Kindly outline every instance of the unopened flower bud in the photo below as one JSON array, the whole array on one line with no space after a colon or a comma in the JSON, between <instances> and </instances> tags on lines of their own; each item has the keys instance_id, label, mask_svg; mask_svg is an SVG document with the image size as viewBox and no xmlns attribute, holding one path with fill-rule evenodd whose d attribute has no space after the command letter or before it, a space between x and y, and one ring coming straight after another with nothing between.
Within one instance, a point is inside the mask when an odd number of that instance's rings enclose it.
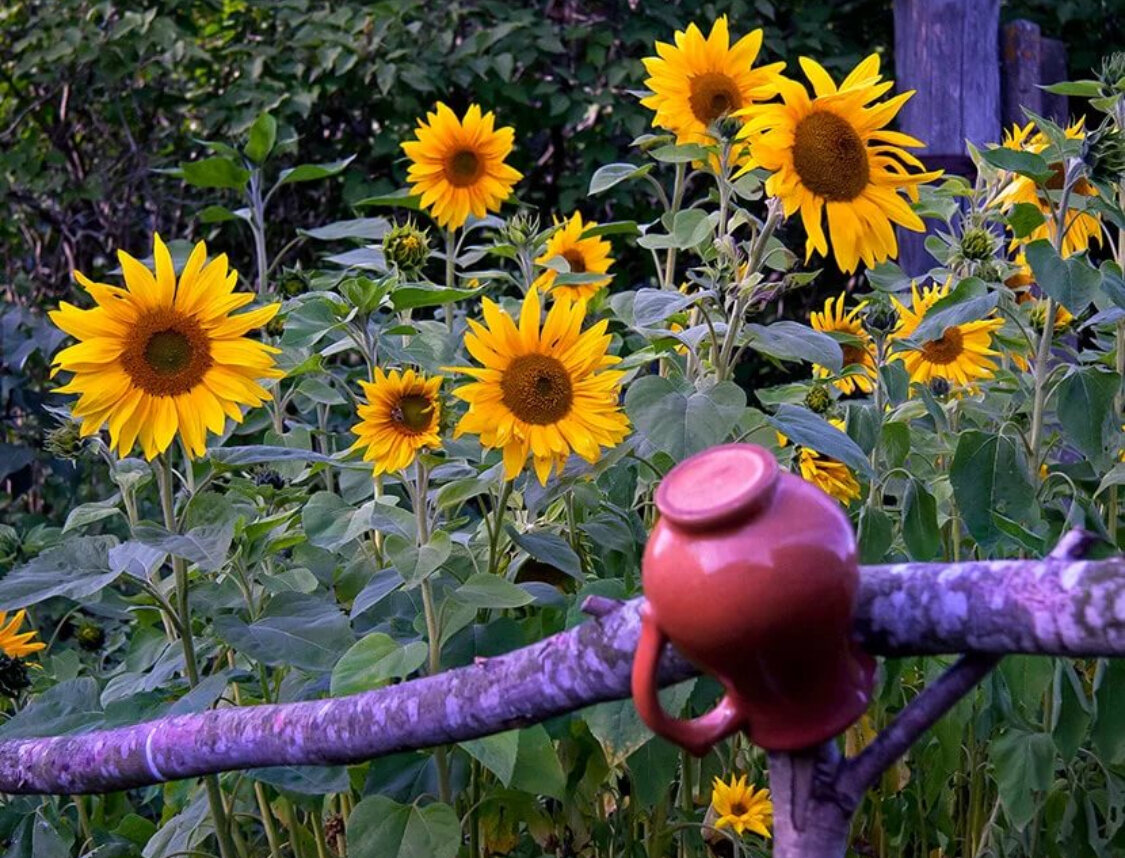
<instances>
[{"instance_id":1,"label":"unopened flower bud","mask_svg":"<svg viewBox=\"0 0 1125 858\"><path fill-rule=\"evenodd\" d=\"M987 230L979 227L975 227L968 230L962 235L960 245L961 253L967 260L982 261L994 256L996 249L996 237Z\"/></svg>"},{"instance_id":2,"label":"unopened flower bud","mask_svg":"<svg viewBox=\"0 0 1125 858\"><path fill-rule=\"evenodd\" d=\"M301 269L291 268L284 268L279 278L278 285L280 294L285 297L293 297L302 294L308 290L309 283L307 275Z\"/></svg>"},{"instance_id":3,"label":"unopened flower bud","mask_svg":"<svg viewBox=\"0 0 1125 858\"><path fill-rule=\"evenodd\" d=\"M385 234L383 240L383 252L389 266L407 274L416 274L424 265L430 254L428 232L417 227L411 219L404 224L394 227Z\"/></svg>"},{"instance_id":4,"label":"unopened flower bud","mask_svg":"<svg viewBox=\"0 0 1125 858\"><path fill-rule=\"evenodd\" d=\"M830 411L833 404L833 399L826 385L820 384L816 384L808 390L805 399L805 406L815 413L823 415Z\"/></svg>"},{"instance_id":5,"label":"unopened flower bud","mask_svg":"<svg viewBox=\"0 0 1125 858\"><path fill-rule=\"evenodd\" d=\"M863 315L864 325L871 334L886 334L894 329L898 321L897 316L892 306L883 300L872 299L866 308Z\"/></svg>"},{"instance_id":6,"label":"unopened flower bud","mask_svg":"<svg viewBox=\"0 0 1125 858\"><path fill-rule=\"evenodd\" d=\"M280 315L276 315L269 321L265 327L266 334L271 337L276 338L283 335L285 323L285 318Z\"/></svg>"},{"instance_id":7,"label":"unopened flower bud","mask_svg":"<svg viewBox=\"0 0 1125 858\"><path fill-rule=\"evenodd\" d=\"M31 685L25 661L2 653L0 657L0 695L11 698L15 698Z\"/></svg>"},{"instance_id":8,"label":"unopened flower bud","mask_svg":"<svg viewBox=\"0 0 1125 858\"><path fill-rule=\"evenodd\" d=\"M90 652L97 652L102 648L105 642L105 632L100 626L91 621L84 621L76 633L76 639L80 647L84 650Z\"/></svg>"},{"instance_id":9,"label":"unopened flower bud","mask_svg":"<svg viewBox=\"0 0 1125 858\"><path fill-rule=\"evenodd\" d=\"M55 457L72 460L77 459L82 451L83 443L79 433L80 423L69 421L48 432L44 445L45 449Z\"/></svg>"},{"instance_id":10,"label":"unopened flower bud","mask_svg":"<svg viewBox=\"0 0 1125 858\"><path fill-rule=\"evenodd\" d=\"M936 397L940 398L948 395L951 389L949 381L941 377L935 377L930 380L929 386L931 393Z\"/></svg>"}]
</instances>

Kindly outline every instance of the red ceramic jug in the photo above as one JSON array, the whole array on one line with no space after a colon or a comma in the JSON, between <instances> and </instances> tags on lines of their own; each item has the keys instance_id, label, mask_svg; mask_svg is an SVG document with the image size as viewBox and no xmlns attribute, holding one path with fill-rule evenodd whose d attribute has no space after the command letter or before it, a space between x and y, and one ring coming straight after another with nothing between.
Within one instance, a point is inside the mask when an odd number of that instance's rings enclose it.
<instances>
[{"instance_id":1,"label":"red ceramic jug","mask_svg":"<svg viewBox=\"0 0 1125 858\"><path fill-rule=\"evenodd\" d=\"M667 474L655 493L660 518L645 548L642 577L646 601L641 613L642 631L633 666L632 691L639 713L653 731L700 756L733 732L744 728L754 743L770 751L806 748L840 733L861 716L869 704L875 661L852 640L852 619L859 572L853 527L835 499L796 475L781 472L773 455L761 446L730 444L708 449L680 463ZM664 712L657 697L656 666L668 640L698 667L720 679L727 693L714 710L694 720L675 719Z\"/></svg>"}]
</instances>

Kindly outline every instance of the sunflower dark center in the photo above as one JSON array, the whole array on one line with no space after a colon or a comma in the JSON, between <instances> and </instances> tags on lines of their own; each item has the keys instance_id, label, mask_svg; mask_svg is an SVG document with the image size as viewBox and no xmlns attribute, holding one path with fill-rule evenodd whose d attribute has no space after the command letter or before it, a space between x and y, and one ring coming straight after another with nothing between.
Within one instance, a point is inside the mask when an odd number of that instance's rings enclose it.
<instances>
[{"instance_id":1,"label":"sunflower dark center","mask_svg":"<svg viewBox=\"0 0 1125 858\"><path fill-rule=\"evenodd\" d=\"M571 273L585 273L587 270L586 262L582 253L575 249L568 249L561 254L568 264Z\"/></svg>"},{"instance_id":2,"label":"sunflower dark center","mask_svg":"<svg viewBox=\"0 0 1125 858\"><path fill-rule=\"evenodd\" d=\"M501 384L503 402L516 417L527 423L538 425L554 424L569 413L573 400L573 389L570 377L564 365L556 358L538 354L516 357L504 372Z\"/></svg>"},{"instance_id":3,"label":"sunflower dark center","mask_svg":"<svg viewBox=\"0 0 1125 858\"><path fill-rule=\"evenodd\" d=\"M863 364L867 353L862 347L844 343L841 347L843 364L845 366L856 364Z\"/></svg>"},{"instance_id":4,"label":"sunflower dark center","mask_svg":"<svg viewBox=\"0 0 1125 858\"><path fill-rule=\"evenodd\" d=\"M123 368L137 386L153 396L170 396L188 392L200 383L205 373L213 364L207 334L195 319L171 308L154 310L139 318L127 337L120 360Z\"/></svg>"},{"instance_id":5,"label":"sunflower dark center","mask_svg":"<svg viewBox=\"0 0 1125 858\"><path fill-rule=\"evenodd\" d=\"M735 800L730 805L730 815L737 816L741 816L747 813L749 810L748 806L741 800Z\"/></svg>"},{"instance_id":6,"label":"sunflower dark center","mask_svg":"<svg viewBox=\"0 0 1125 858\"><path fill-rule=\"evenodd\" d=\"M945 365L955 362L963 352L963 336L959 328L951 327L946 329L941 338L925 342L921 350L924 358L932 364Z\"/></svg>"},{"instance_id":7,"label":"sunflower dark center","mask_svg":"<svg viewBox=\"0 0 1125 858\"><path fill-rule=\"evenodd\" d=\"M870 169L866 150L862 140L849 122L833 113L821 110L811 113L797 125L794 136L793 153L794 167L805 187L829 201L848 201L857 197L869 183Z\"/></svg>"},{"instance_id":8,"label":"sunflower dark center","mask_svg":"<svg viewBox=\"0 0 1125 858\"><path fill-rule=\"evenodd\" d=\"M457 187L464 187L475 183L479 178L483 170L483 162L477 153L468 149L463 149L457 151L447 159L445 172L446 177L451 184Z\"/></svg>"},{"instance_id":9,"label":"sunflower dark center","mask_svg":"<svg viewBox=\"0 0 1125 858\"><path fill-rule=\"evenodd\" d=\"M396 423L412 434L419 434L429 429L432 425L434 412L434 403L426 396L419 394L408 394L400 399L391 411L391 418Z\"/></svg>"},{"instance_id":10,"label":"sunflower dark center","mask_svg":"<svg viewBox=\"0 0 1125 858\"><path fill-rule=\"evenodd\" d=\"M693 77L690 82L689 103L693 114L701 123L708 124L732 111L742 107L742 96L734 80L722 73L710 72Z\"/></svg>"}]
</instances>

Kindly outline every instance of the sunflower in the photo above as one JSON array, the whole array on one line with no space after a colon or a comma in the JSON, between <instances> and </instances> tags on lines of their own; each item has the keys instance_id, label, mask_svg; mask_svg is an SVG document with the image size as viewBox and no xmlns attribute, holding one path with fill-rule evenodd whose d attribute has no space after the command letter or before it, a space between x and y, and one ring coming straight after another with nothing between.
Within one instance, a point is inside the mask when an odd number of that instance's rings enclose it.
<instances>
[{"instance_id":1,"label":"sunflower","mask_svg":"<svg viewBox=\"0 0 1125 858\"><path fill-rule=\"evenodd\" d=\"M471 104L463 119L459 120L449 107L439 101L434 112L428 113L425 121L419 119L415 139L400 144L411 163L408 173L412 193L421 197L420 204L428 209L440 226L454 230L463 225L471 212L475 217L484 217L489 210L496 211L511 194L512 187L523 175L503 162L512 149L514 133L512 127L494 128L493 112L482 115L479 105Z\"/></svg>"},{"instance_id":2,"label":"sunflower","mask_svg":"<svg viewBox=\"0 0 1125 858\"><path fill-rule=\"evenodd\" d=\"M942 286L934 285L921 291L912 283L912 301L909 308L894 298L891 299L899 315L899 322L891 336L894 349L890 359L902 361L913 382L925 384L936 378L966 386L993 376L997 365L990 359L1001 354L991 348L991 335L1003 326L1003 319L991 318L947 327L940 338L924 342L917 349L902 342L913 334L930 308L950 293L951 279Z\"/></svg>"},{"instance_id":3,"label":"sunflower","mask_svg":"<svg viewBox=\"0 0 1125 858\"><path fill-rule=\"evenodd\" d=\"M93 282L76 270L74 275L98 305L86 311L64 302L49 316L60 329L82 341L54 356L52 375L61 370L74 373L72 380L57 392L81 394L72 412L82 421L80 436L90 436L108 422L112 448L122 457L129 454L138 440L147 460L166 450L178 433L190 458L205 455L207 433L221 434L227 416L239 423L244 418L238 405L258 406L271 397L257 380L281 378L285 373L275 367L272 356L280 350L243 336L270 321L281 305L271 304L235 316L230 313L254 301L254 294L234 292L238 273L229 269L225 253L207 263L205 243L196 244L177 280L170 254L158 234L154 238L155 272L122 250L118 252L126 288Z\"/></svg>"},{"instance_id":4,"label":"sunflower","mask_svg":"<svg viewBox=\"0 0 1125 858\"><path fill-rule=\"evenodd\" d=\"M548 239L544 253L534 261L543 266L556 257L564 257L572 274L605 274L614 261L609 255L611 244L599 236L581 237L583 232L598 225L592 222L583 223L581 214L577 212ZM553 268L547 268L535 281L533 286L545 292L550 289L553 296L583 301L587 300L612 281L612 276L574 285L555 285L558 274Z\"/></svg>"},{"instance_id":5,"label":"sunflower","mask_svg":"<svg viewBox=\"0 0 1125 858\"><path fill-rule=\"evenodd\" d=\"M846 395L858 390L867 394L873 390L876 370L874 344L857 316L867 304L862 302L847 313L843 312L845 295L841 294L836 299L828 298L825 303L823 312L812 312L810 318L812 327L819 332L844 333L859 340L859 344L841 343L844 367L858 367L861 371L839 377L832 383ZM813 365L814 378L827 378L836 374L824 366Z\"/></svg>"},{"instance_id":6,"label":"sunflower","mask_svg":"<svg viewBox=\"0 0 1125 858\"><path fill-rule=\"evenodd\" d=\"M441 410L438 392L442 380L440 376L429 379L409 369L402 373L393 370L386 374L377 367L373 382L360 382L368 402L358 407L359 423L352 427L352 432L359 437L351 449L365 448L364 460L373 462L375 475L404 469L413 462L418 451L424 448L436 449L441 446L440 432Z\"/></svg>"},{"instance_id":7,"label":"sunflower","mask_svg":"<svg viewBox=\"0 0 1125 858\"><path fill-rule=\"evenodd\" d=\"M9 622L7 612L0 611L0 651L10 658L21 658L46 648L46 644L35 640L37 632L33 630L20 634L18 630L26 619L26 610L19 610Z\"/></svg>"},{"instance_id":8,"label":"sunflower","mask_svg":"<svg viewBox=\"0 0 1125 858\"><path fill-rule=\"evenodd\" d=\"M925 225L900 195L900 191L917 201L917 185L938 178L942 172L910 172L910 168L923 169L922 163L902 147L919 147L925 144L911 136L884 128L913 94L913 90L879 103L870 104L894 86L892 81L881 82L877 54L862 61L837 88L822 66L807 57L799 60L816 94L811 100L804 85L782 77L779 88L783 103L752 105L741 112L748 120L738 135L749 141L751 162L772 172L766 183L766 193L780 199L787 217L799 210L807 233L806 262L814 250L827 256L828 246L822 225L825 209L836 261L844 272L853 271L861 258L868 267L897 255L897 244L892 223L920 232Z\"/></svg>"},{"instance_id":9,"label":"sunflower","mask_svg":"<svg viewBox=\"0 0 1125 858\"><path fill-rule=\"evenodd\" d=\"M802 478L816 486L846 506L861 496L860 484L848 466L817 451L802 446L796 449L798 465ZM828 422L841 431L845 431L845 424L842 419L832 418ZM783 433L777 432L777 439L780 446L788 446L789 440Z\"/></svg>"},{"instance_id":10,"label":"sunflower","mask_svg":"<svg viewBox=\"0 0 1125 858\"><path fill-rule=\"evenodd\" d=\"M642 59L649 76L645 83L653 93L640 102L655 111L652 125L674 132L678 144L695 143L707 145L715 142L708 127L719 118L776 94L783 62L752 68L762 44L762 29L755 30L731 46L726 15L715 20L709 36L705 37L694 22L684 31L677 31L674 36L675 45L656 42L658 56Z\"/></svg>"},{"instance_id":11,"label":"sunflower","mask_svg":"<svg viewBox=\"0 0 1125 858\"><path fill-rule=\"evenodd\" d=\"M1012 248L1040 239L1055 240L1056 226L1047 192L1061 190L1063 179L1063 165L1051 164L1053 175L1047 182L1045 191L1028 177L1013 173L1008 176L1008 184L995 198L994 205L1006 213L1019 203L1026 203L1036 206L1044 216L1044 222L1027 236L1010 241ZM1066 224L1061 253L1063 257L1088 249L1091 241L1101 242L1100 223L1098 217L1086 211L1069 209L1066 215ZM1039 154L1049 147L1051 141L1040 131L1036 131L1034 121L1023 126L1015 125L1005 136L1002 147ZM1066 139L1085 139L1084 119L1079 119L1065 130ZM1073 193L1080 196L1093 196L1097 194L1096 188L1083 178L1073 187Z\"/></svg>"},{"instance_id":12,"label":"sunflower","mask_svg":"<svg viewBox=\"0 0 1125 858\"><path fill-rule=\"evenodd\" d=\"M572 450L591 464L599 460L600 448L617 446L629 432L629 421L618 405L623 372L608 369L621 359L607 353L610 340L605 319L583 332L585 305L579 302L555 302L540 328L540 299L534 286L525 296L517 325L494 301L483 299L484 325L470 319L464 346L483 367L455 367L450 369L476 379L452 392L470 406L455 428L454 438L466 433L477 434L485 447L502 449L506 480L514 479L522 470L530 453L538 480L544 485L553 468L560 473Z\"/></svg>"},{"instance_id":13,"label":"sunflower","mask_svg":"<svg viewBox=\"0 0 1125 858\"><path fill-rule=\"evenodd\" d=\"M736 779L732 774L729 785L718 777L714 777L711 803L717 817L715 828L731 827L737 834L742 835L744 831L750 831L770 839L773 816L773 806L768 789L755 790L753 786L749 786L745 775Z\"/></svg>"}]
</instances>

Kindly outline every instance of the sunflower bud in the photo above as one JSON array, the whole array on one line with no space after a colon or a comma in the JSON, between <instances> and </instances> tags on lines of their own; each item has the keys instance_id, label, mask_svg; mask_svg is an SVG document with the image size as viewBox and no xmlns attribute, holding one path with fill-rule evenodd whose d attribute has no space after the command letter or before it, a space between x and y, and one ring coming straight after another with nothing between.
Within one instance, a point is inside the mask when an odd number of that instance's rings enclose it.
<instances>
[{"instance_id":1,"label":"sunflower bud","mask_svg":"<svg viewBox=\"0 0 1125 858\"><path fill-rule=\"evenodd\" d=\"M78 459L84 445L79 433L80 423L69 421L48 432L44 445L45 449L52 455L58 458L73 460Z\"/></svg>"},{"instance_id":2,"label":"sunflower bud","mask_svg":"<svg viewBox=\"0 0 1125 858\"><path fill-rule=\"evenodd\" d=\"M344 817L340 814L332 814L324 821L324 836L331 849L337 849L339 843L345 835L345 822Z\"/></svg>"},{"instance_id":3,"label":"sunflower bud","mask_svg":"<svg viewBox=\"0 0 1125 858\"><path fill-rule=\"evenodd\" d=\"M1094 178L1111 184L1125 181L1125 131L1114 125L1110 125L1100 131L1091 149L1091 173Z\"/></svg>"},{"instance_id":4,"label":"sunflower bud","mask_svg":"<svg viewBox=\"0 0 1125 858\"><path fill-rule=\"evenodd\" d=\"M15 698L31 685L26 664L22 659L16 658L3 654L0 658L0 695L11 698Z\"/></svg>"},{"instance_id":5,"label":"sunflower bud","mask_svg":"<svg viewBox=\"0 0 1125 858\"><path fill-rule=\"evenodd\" d=\"M525 245L535 237L540 231L540 219L533 211L521 209L509 221L504 231L504 239L507 243L517 246Z\"/></svg>"},{"instance_id":6,"label":"sunflower bud","mask_svg":"<svg viewBox=\"0 0 1125 858\"><path fill-rule=\"evenodd\" d=\"M975 227L966 231L961 237L960 248L961 253L966 260L981 261L994 256L996 248L996 237L986 229Z\"/></svg>"},{"instance_id":7,"label":"sunflower bud","mask_svg":"<svg viewBox=\"0 0 1125 858\"><path fill-rule=\"evenodd\" d=\"M406 274L416 274L424 265L429 256L430 248L427 230L418 228L411 219L404 224L394 227L385 234L383 240L383 251L388 265Z\"/></svg>"},{"instance_id":8,"label":"sunflower bud","mask_svg":"<svg viewBox=\"0 0 1125 858\"><path fill-rule=\"evenodd\" d=\"M255 485L260 486L269 486L277 490L284 488L285 484L284 478L276 471L268 467L260 466L254 470L253 477Z\"/></svg>"},{"instance_id":9,"label":"sunflower bud","mask_svg":"<svg viewBox=\"0 0 1125 858\"><path fill-rule=\"evenodd\" d=\"M933 377L930 381L929 385L930 391L935 397L941 398L946 396L950 393L951 387L947 379L940 377Z\"/></svg>"},{"instance_id":10,"label":"sunflower bud","mask_svg":"<svg viewBox=\"0 0 1125 858\"><path fill-rule=\"evenodd\" d=\"M20 550L21 544L21 540L17 531L9 525L4 524L0 524L0 561L14 560Z\"/></svg>"},{"instance_id":11,"label":"sunflower bud","mask_svg":"<svg viewBox=\"0 0 1125 858\"><path fill-rule=\"evenodd\" d=\"M863 319L864 325L872 335L884 335L893 330L897 323L897 314L887 301L871 298L864 312Z\"/></svg>"},{"instance_id":12,"label":"sunflower bud","mask_svg":"<svg viewBox=\"0 0 1125 858\"><path fill-rule=\"evenodd\" d=\"M833 399L826 385L817 384L809 389L804 400L807 408L817 414L823 415L827 413L831 410L833 403Z\"/></svg>"},{"instance_id":13,"label":"sunflower bud","mask_svg":"<svg viewBox=\"0 0 1125 858\"><path fill-rule=\"evenodd\" d=\"M1125 52L1117 51L1103 58L1102 66L1097 76L1102 85L1104 97L1112 97L1118 95L1125 95Z\"/></svg>"},{"instance_id":14,"label":"sunflower bud","mask_svg":"<svg viewBox=\"0 0 1125 858\"><path fill-rule=\"evenodd\" d=\"M269 321L265 327L266 334L273 338L279 338L284 332L285 320L283 316L277 315Z\"/></svg>"},{"instance_id":15,"label":"sunflower bud","mask_svg":"<svg viewBox=\"0 0 1125 858\"><path fill-rule=\"evenodd\" d=\"M80 647L87 652L98 652L104 645L106 636L104 630L97 624L91 621L87 620L78 629L76 635L76 639Z\"/></svg>"},{"instance_id":16,"label":"sunflower bud","mask_svg":"<svg viewBox=\"0 0 1125 858\"><path fill-rule=\"evenodd\" d=\"M308 291L309 283L308 277L301 269L293 268L286 268L282 270L278 282L280 294L285 297L294 297Z\"/></svg>"}]
</instances>

